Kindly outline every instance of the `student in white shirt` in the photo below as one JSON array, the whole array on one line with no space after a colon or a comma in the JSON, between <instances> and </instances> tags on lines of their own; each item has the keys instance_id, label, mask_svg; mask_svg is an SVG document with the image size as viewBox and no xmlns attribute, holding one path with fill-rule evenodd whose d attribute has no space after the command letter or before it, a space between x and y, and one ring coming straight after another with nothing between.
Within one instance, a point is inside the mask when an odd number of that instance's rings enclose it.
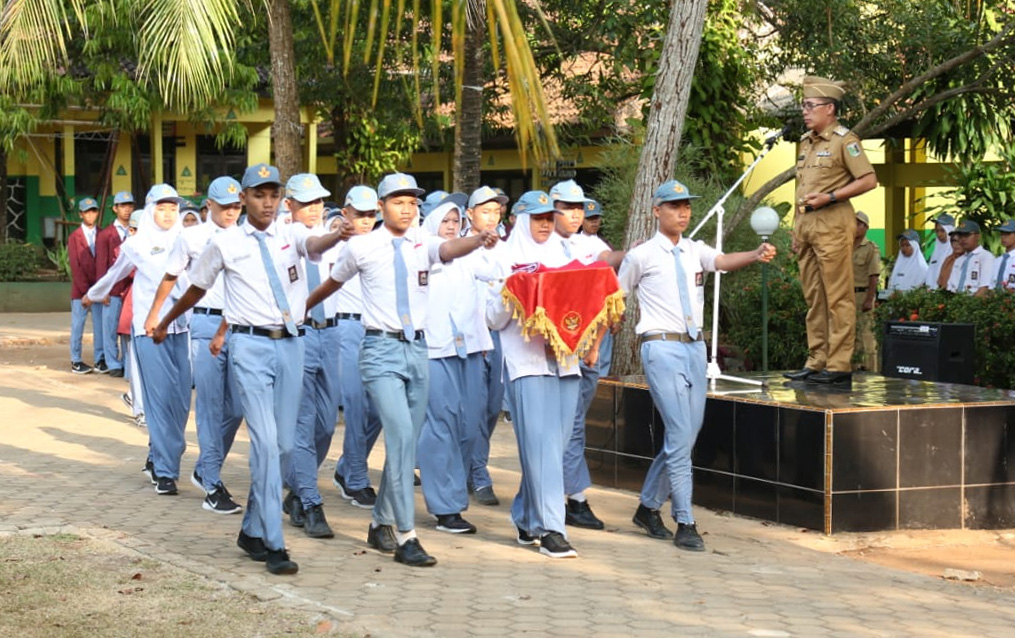
<instances>
[{"instance_id":1,"label":"student in white shirt","mask_svg":"<svg viewBox=\"0 0 1015 638\"><path fill-rule=\"evenodd\" d=\"M980 245L980 228L977 222L967 219L961 222L950 234L959 237L959 242L965 253L955 261L947 286L948 291L980 295L986 294L990 287L995 274L995 257Z\"/></svg>"},{"instance_id":2,"label":"student in white shirt","mask_svg":"<svg viewBox=\"0 0 1015 638\"><path fill-rule=\"evenodd\" d=\"M898 235L899 249L886 289L888 292L897 291L908 291L924 285L926 281L928 267L925 259L920 249L920 238L915 230L909 229Z\"/></svg>"},{"instance_id":3,"label":"student in white shirt","mask_svg":"<svg viewBox=\"0 0 1015 638\"><path fill-rule=\"evenodd\" d=\"M303 377L302 391L296 425L294 449L284 470L283 483L291 489L283 503L283 512L288 514L293 525L303 528L305 534L312 538L333 538L334 533L327 522L318 485L318 470L328 453L334 433L340 398L340 381L338 365L340 354L340 337L334 297L310 309L305 323ZM322 221L324 201L331 193L321 185L319 178L312 174L296 174L289 179L286 186L286 201L295 225L303 224L316 237L327 233ZM316 288L328 275L336 259L337 248L332 248L317 262L303 259L309 291Z\"/></svg>"},{"instance_id":4,"label":"student in white shirt","mask_svg":"<svg viewBox=\"0 0 1015 638\"><path fill-rule=\"evenodd\" d=\"M340 345L339 368L344 427L342 452L335 466L333 482L342 497L356 507L370 510L375 506L377 496L368 476L368 457L381 431L381 422L376 408L366 392L359 371L359 354L365 335L365 329L362 322L363 302L360 278L357 274L345 283L334 296L337 312ZM357 185L348 191L339 219L344 219L351 227L352 235L363 235L373 231L378 207L377 192L369 186ZM336 247L336 264L348 246L348 241Z\"/></svg>"},{"instance_id":5,"label":"student in white shirt","mask_svg":"<svg viewBox=\"0 0 1015 638\"><path fill-rule=\"evenodd\" d=\"M276 574L295 574L299 568L286 551L281 522L282 481L280 468L287 464L293 448L299 395L302 386L304 349L301 324L306 313L307 288L302 259L309 256L314 261L343 237L340 232L313 237L303 224L281 224L274 219L282 191L278 168L259 163L248 168L243 176L241 197L247 212L243 225L216 235L191 271L191 285L154 330L154 339L161 342L170 323L200 301L222 273L225 296L224 319L229 326L230 367L236 378L251 444L250 453L251 486L237 544L254 561L264 561L269 572Z\"/></svg>"},{"instance_id":6,"label":"student in white shirt","mask_svg":"<svg viewBox=\"0 0 1015 638\"><path fill-rule=\"evenodd\" d=\"M360 371L367 391L379 412L385 439L386 461L367 539L369 546L384 552L394 552L395 560L411 566L433 566L437 561L422 548L415 531L413 481L418 436L425 417L428 389L427 348L422 329L426 324L427 297L430 267L437 262L448 262L483 245L491 245L498 240L493 232L445 241L427 234L417 224L417 198L423 194L412 176L398 173L384 177L378 188L384 224L372 233L352 238L328 279L307 300L311 307L339 289L343 283L359 274L363 293L363 321L366 331L360 358Z\"/></svg>"},{"instance_id":7,"label":"student in white shirt","mask_svg":"<svg viewBox=\"0 0 1015 638\"><path fill-rule=\"evenodd\" d=\"M157 184L150 189L137 233L122 244L117 259L107 272L88 292L87 296L92 303L104 299L114 284L134 272L132 295L133 325L133 346L141 374L143 398L150 441L150 456L144 469L159 495L177 495L181 459L186 447L184 433L191 405L191 373L187 317L168 325L164 346L158 347L145 331L145 321L165 272L168 255L182 229L179 212L180 199L175 189L167 184ZM164 310L176 299L171 295L160 310Z\"/></svg>"},{"instance_id":8,"label":"student in white shirt","mask_svg":"<svg viewBox=\"0 0 1015 638\"><path fill-rule=\"evenodd\" d=\"M1008 219L998 228L1002 245L1006 252L996 259L997 264L992 281L991 288L996 291L1009 290L1015 290L1015 219Z\"/></svg>"},{"instance_id":9,"label":"student in white shirt","mask_svg":"<svg viewBox=\"0 0 1015 638\"><path fill-rule=\"evenodd\" d=\"M566 558L578 555L566 538L563 458L565 445L573 425L579 390L579 372L577 361L558 362L554 355L548 353L547 343L541 335L524 336L510 309L501 300L499 287L491 296L487 311L490 328L500 331L507 376L506 390L509 394L522 471L520 488L512 504L511 515L520 545L540 545L540 553L553 558ZM510 275L515 266L531 266L537 264L549 267L561 267L569 262L559 239L553 234L554 208L547 193L530 190L518 200L512 210L516 220L501 256L504 276Z\"/></svg>"},{"instance_id":10,"label":"student in white shirt","mask_svg":"<svg viewBox=\"0 0 1015 638\"><path fill-rule=\"evenodd\" d=\"M242 412L235 378L228 366L229 351L227 344L216 354L212 354L211 343L221 326L224 303L224 286L219 276L190 318L190 352L196 393L195 404L195 417L198 435L199 455L190 481L206 494L201 508L219 514L235 514L242 510L221 481L221 470L242 420ZM234 227L242 207L240 200L241 184L227 175L211 181L207 203L211 212L206 222L182 230L174 243L166 263L165 272L145 321L145 332L150 335L158 324L160 311L181 277L191 269L215 235Z\"/></svg>"},{"instance_id":11,"label":"student in white shirt","mask_svg":"<svg viewBox=\"0 0 1015 638\"><path fill-rule=\"evenodd\" d=\"M705 545L696 528L692 510L692 477L691 452L703 422L706 399L706 349L701 332L704 320L704 272L736 270L756 261L770 261L776 252L773 246L763 242L755 251L723 254L699 241L693 241L683 236L690 221L692 196L682 184L674 180L658 186L653 199L653 214L659 221L659 230L653 238L628 252L619 272L620 284L628 295L637 292L640 314L635 330L641 339L641 357L651 396L664 421L665 429L663 448L654 460L646 476L634 522L652 537L665 539L674 535L663 524L659 511L667 499L671 500L673 518L679 526L673 542L678 548L691 551L705 551Z\"/></svg>"},{"instance_id":12,"label":"student in white shirt","mask_svg":"<svg viewBox=\"0 0 1015 638\"><path fill-rule=\"evenodd\" d=\"M948 235L954 230L954 218L947 214L942 214L933 220L936 240L933 245L933 249L927 261L928 267L924 285L933 290L938 288L938 280L944 260L951 255L953 251Z\"/></svg>"}]
</instances>

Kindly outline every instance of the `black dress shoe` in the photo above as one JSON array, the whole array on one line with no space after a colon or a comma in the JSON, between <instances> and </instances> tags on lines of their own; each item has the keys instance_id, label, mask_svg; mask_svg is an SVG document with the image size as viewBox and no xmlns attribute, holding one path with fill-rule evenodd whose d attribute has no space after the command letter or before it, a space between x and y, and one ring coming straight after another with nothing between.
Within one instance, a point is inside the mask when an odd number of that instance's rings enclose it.
<instances>
[{"instance_id":1,"label":"black dress shoe","mask_svg":"<svg viewBox=\"0 0 1015 638\"><path fill-rule=\"evenodd\" d=\"M273 574L282 575L294 574L298 572L298 564L291 560L286 550L267 550L266 565L269 572Z\"/></svg>"},{"instance_id":2,"label":"black dress shoe","mask_svg":"<svg viewBox=\"0 0 1015 638\"><path fill-rule=\"evenodd\" d=\"M290 490L283 501L282 507L283 513L288 515L292 525L296 527L303 527L305 523L305 513L300 499L294 490Z\"/></svg>"},{"instance_id":3,"label":"black dress shoe","mask_svg":"<svg viewBox=\"0 0 1015 638\"><path fill-rule=\"evenodd\" d=\"M705 551L705 545L702 538L697 531L694 523L688 524L678 523L678 528L674 540L674 545L678 548L683 550L701 552Z\"/></svg>"},{"instance_id":4,"label":"black dress shoe","mask_svg":"<svg viewBox=\"0 0 1015 638\"><path fill-rule=\"evenodd\" d=\"M436 558L426 553L417 538L412 538L396 548L394 557L395 561L411 566L424 567L434 566L437 562Z\"/></svg>"},{"instance_id":5,"label":"black dress shoe","mask_svg":"<svg viewBox=\"0 0 1015 638\"><path fill-rule=\"evenodd\" d=\"M395 552L398 546L392 527L389 525L382 525L375 527L371 525L368 531L367 542L370 547L384 553L390 553Z\"/></svg>"},{"instance_id":6,"label":"black dress shoe","mask_svg":"<svg viewBox=\"0 0 1015 638\"><path fill-rule=\"evenodd\" d=\"M810 376L806 378L807 383L818 384L850 384L852 379L852 373L847 371L846 372L838 371L825 370L821 372Z\"/></svg>"},{"instance_id":7,"label":"black dress shoe","mask_svg":"<svg viewBox=\"0 0 1015 638\"><path fill-rule=\"evenodd\" d=\"M568 499L565 514L565 524L577 527L589 529L600 530L604 529L604 523L594 515L587 501L579 501L572 499Z\"/></svg>"},{"instance_id":8,"label":"black dress shoe","mask_svg":"<svg viewBox=\"0 0 1015 638\"><path fill-rule=\"evenodd\" d=\"M639 527L646 531L650 537L660 539L667 539L673 537L673 533L668 529L665 526L660 515L659 510L654 510L647 507L640 503L632 521Z\"/></svg>"},{"instance_id":9,"label":"black dress shoe","mask_svg":"<svg viewBox=\"0 0 1015 638\"><path fill-rule=\"evenodd\" d=\"M818 374L818 371L806 367L796 371L783 373L783 377L795 381L806 379L815 374Z\"/></svg>"},{"instance_id":10,"label":"black dress shoe","mask_svg":"<svg viewBox=\"0 0 1015 638\"><path fill-rule=\"evenodd\" d=\"M308 537L315 538L334 538L334 533L328 524L321 503L304 509L304 531Z\"/></svg>"},{"instance_id":11,"label":"black dress shoe","mask_svg":"<svg viewBox=\"0 0 1015 638\"><path fill-rule=\"evenodd\" d=\"M268 551L261 538L257 537L253 537L246 534L241 529L237 539L237 546L247 553L250 558L255 561L262 562L266 560Z\"/></svg>"}]
</instances>

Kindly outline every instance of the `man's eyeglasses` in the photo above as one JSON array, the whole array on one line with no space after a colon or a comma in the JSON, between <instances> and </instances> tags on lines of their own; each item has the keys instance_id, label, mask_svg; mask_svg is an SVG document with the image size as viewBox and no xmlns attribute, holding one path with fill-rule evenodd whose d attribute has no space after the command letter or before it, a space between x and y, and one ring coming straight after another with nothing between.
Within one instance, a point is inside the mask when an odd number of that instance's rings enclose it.
<instances>
[{"instance_id":1,"label":"man's eyeglasses","mask_svg":"<svg viewBox=\"0 0 1015 638\"><path fill-rule=\"evenodd\" d=\"M800 104L802 111L806 112L810 112L815 108L821 106L832 104L833 102L830 101L826 102L808 102L806 101Z\"/></svg>"}]
</instances>

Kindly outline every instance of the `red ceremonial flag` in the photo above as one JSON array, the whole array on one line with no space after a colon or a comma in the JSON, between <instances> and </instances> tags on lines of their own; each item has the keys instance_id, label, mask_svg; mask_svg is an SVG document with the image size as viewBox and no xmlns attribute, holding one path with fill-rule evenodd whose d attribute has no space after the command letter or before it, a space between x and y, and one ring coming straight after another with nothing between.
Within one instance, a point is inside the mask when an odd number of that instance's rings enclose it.
<instances>
[{"instance_id":1,"label":"red ceremonial flag","mask_svg":"<svg viewBox=\"0 0 1015 638\"><path fill-rule=\"evenodd\" d=\"M563 362L570 357L582 357L590 350L600 330L608 329L609 325L620 321L624 311L624 296L614 271L607 263L599 261L587 265L574 261L562 267L552 268L541 266L529 272L518 271L507 278L502 293L505 305L513 309L514 318L519 321L524 336L540 334L553 349L558 360Z\"/></svg>"}]
</instances>

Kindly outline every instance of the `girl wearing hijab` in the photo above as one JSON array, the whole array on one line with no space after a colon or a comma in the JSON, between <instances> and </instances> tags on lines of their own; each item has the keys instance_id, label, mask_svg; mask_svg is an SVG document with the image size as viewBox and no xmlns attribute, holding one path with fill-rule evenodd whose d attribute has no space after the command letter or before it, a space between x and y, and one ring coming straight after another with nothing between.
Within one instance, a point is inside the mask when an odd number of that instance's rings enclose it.
<instances>
[{"instance_id":1,"label":"girl wearing hijab","mask_svg":"<svg viewBox=\"0 0 1015 638\"><path fill-rule=\"evenodd\" d=\"M179 210L181 200L173 187L167 184L157 184L149 191L136 234L122 244L120 254L107 272L85 295L92 303L104 299L113 285L135 269L132 305L133 318L132 322L133 344L141 374L142 390L149 435L150 454L143 471L153 482L157 495L174 495L178 493L176 481L179 477L180 461L186 446L184 432L191 402L191 368L189 359L188 318L183 316L171 326L165 343L158 345L145 332L144 323L166 269L167 256L182 228ZM181 275L174 290L161 307L159 314L165 314L190 283Z\"/></svg>"},{"instance_id":2,"label":"girl wearing hijab","mask_svg":"<svg viewBox=\"0 0 1015 638\"><path fill-rule=\"evenodd\" d=\"M928 265L920 249L919 236L915 230L909 229L898 235L899 251L887 285L887 292L900 291L908 291L924 285L927 279Z\"/></svg>"},{"instance_id":3,"label":"girl wearing hijab","mask_svg":"<svg viewBox=\"0 0 1015 638\"><path fill-rule=\"evenodd\" d=\"M426 329L430 383L425 421L420 433L417 456L426 508L437 520L437 530L455 534L474 534L477 528L461 516L469 502L467 484L472 438L466 431L466 380L468 375L480 376L481 354L469 355L469 351L493 348L487 331L485 343L479 344L471 328L483 319L474 292L473 278L465 260L459 259L448 263L435 264L430 271ZM427 233L443 239L452 239L459 236L463 215L458 203L447 199L428 208L422 226Z\"/></svg>"},{"instance_id":4,"label":"girl wearing hijab","mask_svg":"<svg viewBox=\"0 0 1015 638\"><path fill-rule=\"evenodd\" d=\"M510 399L522 470L520 489L512 504L511 517L515 525L519 544L530 545L539 544L541 553L552 558L576 557L577 553L567 541L565 530L565 503L563 465L564 448L572 427L578 399L580 375L577 361L560 363L550 351L546 340L536 333L526 338L496 289L488 304L487 315L490 328L499 330L507 374L506 391ZM515 271L532 269L539 266L560 267L569 262L559 241L549 241L555 231L554 208L548 195L540 191L529 191L518 200L512 210L517 219L502 254L500 266L505 277Z\"/></svg>"},{"instance_id":5,"label":"girl wearing hijab","mask_svg":"<svg viewBox=\"0 0 1015 638\"><path fill-rule=\"evenodd\" d=\"M932 289L938 289L938 280L944 262L953 252L949 238L950 234L955 228L954 218L947 214L943 214L934 219L934 230L936 237L933 250L928 262L928 268L926 273L925 284Z\"/></svg>"}]
</instances>

